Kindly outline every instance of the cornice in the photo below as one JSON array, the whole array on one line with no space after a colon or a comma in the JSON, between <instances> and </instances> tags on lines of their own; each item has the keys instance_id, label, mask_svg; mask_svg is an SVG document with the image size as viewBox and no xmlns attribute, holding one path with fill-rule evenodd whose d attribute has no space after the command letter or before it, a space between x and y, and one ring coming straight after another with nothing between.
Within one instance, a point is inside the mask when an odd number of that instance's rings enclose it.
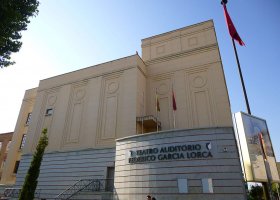
<instances>
[{"instance_id":1,"label":"cornice","mask_svg":"<svg viewBox=\"0 0 280 200\"><path fill-rule=\"evenodd\" d=\"M83 82L86 83L89 79L96 78L102 76L109 76L113 74L123 73L125 70L134 69L132 68L137 68L137 65L133 65L135 66L129 66L121 69L113 70L109 72L104 72L97 74L92 75L78 79L73 80L64 82L61 84L56 85L48 88L38 88L38 92L49 90L55 88L61 87L65 85L79 83Z\"/></svg>"},{"instance_id":2,"label":"cornice","mask_svg":"<svg viewBox=\"0 0 280 200\"><path fill-rule=\"evenodd\" d=\"M183 57L188 56L205 52L213 50L218 49L218 44L216 43L214 44L213 44L197 48L194 49L181 52L172 54L165 56L149 60L145 62L147 66L154 64L155 64L168 61L170 60L177 59Z\"/></svg>"},{"instance_id":3,"label":"cornice","mask_svg":"<svg viewBox=\"0 0 280 200\"><path fill-rule=\"evenodd\" d=\"M149 40L150 40L164 36L177 32L185 31L187 30L191 30L193 28L205 25L208 23L212 24L207 27L207 28L212 27L214 27L213 23L214 24L212 19L210 20L209 20L202 22L194 24L184 27L170 31L163 33L148 37L141 40L143 42ZM201 30L203 30L202 28ZM195 32L194 30L193 32ZM191 31L190 33L192 33Z\"/></svg>"},{"instance_id":4,"label":"cornice","mask_svg":"<svg viewBox=\"0 0 280 200\"><path fill-rule=\"evenodd\" d=\"M167 42L171 40L177 39L178 38L182 38L188 36L194 35L195 34L204 32L209 30L214 29L214 26L210 26L212 27L209 27L198 30L183 34L182 35L180 31L180 34L179 32L177 36L173 36L169 38L154 42L152 42L150 41L150 42L146 44L142 44L141 47L144 48L142 47L147 47L158 44ZM150 38L150 40L154 39L156 38L156 37L154 38Z\"/></svg>"}]
</instances>

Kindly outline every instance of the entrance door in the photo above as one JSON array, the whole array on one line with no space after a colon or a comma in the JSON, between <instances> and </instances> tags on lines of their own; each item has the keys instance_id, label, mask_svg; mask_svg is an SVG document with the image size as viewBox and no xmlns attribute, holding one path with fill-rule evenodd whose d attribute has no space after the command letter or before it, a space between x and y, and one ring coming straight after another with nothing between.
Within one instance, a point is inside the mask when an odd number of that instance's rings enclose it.
<instances>
[{"instance_id":1,"label":"entrance door","mask_svg":"<svg viewBox=\"0 0 280 200\"><path fill-rule=\"evenodd\" d=\"M114 174L115 168L113 167L107 167L107 171L106 184L106 191L113 191L114 187Z\"/></svg>"}]
</instances>

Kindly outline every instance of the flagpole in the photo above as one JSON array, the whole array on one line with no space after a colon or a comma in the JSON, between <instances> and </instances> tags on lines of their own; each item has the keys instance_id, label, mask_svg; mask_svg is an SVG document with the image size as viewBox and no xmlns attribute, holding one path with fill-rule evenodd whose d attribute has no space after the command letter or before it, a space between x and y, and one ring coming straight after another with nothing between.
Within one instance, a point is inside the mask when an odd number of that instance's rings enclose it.
<instances>
[{"instance_id":1,"label":"flagpole","mask_svg":"<svg viewBox=\"0 0 280 200\"><path fill-rule=\"evenodd\" d=\"M158 110L157 113L157 121L156 119L157 125L157 133L159 129L158 124Z\"/></svg>"},{"instance_id":2,"label":"flagpole","mask_svg":"<svg viewBox=\"0 0 280 200\"><path fill-rule=\"evenodd\" d=\"M173 109L173 120L174 130L176 126L175 115L175 111Z\"/></svg>"},{"instance_id":3,"label":"flagpole","mask_svg":"<svg viewBox=\"0 0 280 200\"><path fill-rule=\"evenodd\" d=\"M156 119L157 133L158 131L158 102L157 89L156 90Z\"/></svg>"},{"instance_id":4,"label":"flagpole","mask_svg":"<svg viewBox=\"0 0 280 200\"><path fill-rule=\"evenodd\" d=\"M234 39L236 39L239 43L239 44L243 46L244 44L244 43L238 34L227 12L226 7L225 7L228 1L229 0L222 0L221 3L224 7L225 13L229 31L232 38L232 42L234 49L236 59L238 67L240 77L242 85L244 95L246 103L247 110L248 114L252 115L251 114L251 112L248 99L246 90L244 82L242 73L238 56ZM268 173L267 175L268 183L264 182L262 182L263 186L264 186L265 196L268 199L272 199L271 190L270 179L269 181ZM264 159L265 165L265 170L267 173L267 168L268 168L267 164L266 159ZM228 23L232 24L231 25L230 27ZM246 173L245 170L244 172ZM247 185L247 182L246 183Z\"/></svg>"},{"instance_id":5,"label":"flagpole","mask_svg":"<svg viewBox=\"0 0 280 200\"><path fill-rule=\"evenodd\" d=\"M242 71L240 65L239 59L236 48L235 42L233 38L232 37L232 42L234 49L236 59L238 67L238 69L242 85L244 95L247 109L248 114L250 114L251 116L251 112L249 103L246 90L245 85L243 78ZM267 174L268 183L264 182L262 183L265 189L264 190L266 194L264 195L269 199L271 199L272 196L271 191L271 183L270 178L267 171L269 165L266 159L264 159L265 169L265 170Z\"/></svg>"},{"instance_id":6,"label":"flagpole","mask_svg":"<svg viewBox=\"0 0 280 200\"><path fill-rule=\"evenodd\" d=\"M265 184L267 188L268 192L268 195L271 199L272 197L273 196L271 187L272 181L270 177L271 175L269 162L268 163L266 149L265 144L262 133L261 131L259 134L258 132L258 136L261 148L261 151L263 158L265 166L265 172L266 170L267 178L268 182L266 183Z\"/></svg>"},{"instance_id":7,"label":"flagpole","mask_svg":"<svg viewBox=\"0 0 280 200\"><path fill-rule=\"evenodd\" d=\"M238 67L238 69L242 85L243 92L245 99L247 109L247 113L251 115L251 112L249 103L246 90L244 81L240 65L239 58L237 52L235 43L234 39L238 41L241 46L245 45L235 28L235 27L227 11L226 5L228 2L228 0L222 0L221 2L222 6L223 4L224 10L226 21L228 28L230 34L232 39L232 43L234 48L235 55Z\"/></svg>"},{"instance_id":8,"label":"flagpole","mask_svg":"<svg viewBox=\"0 0 280 200\"><path fill-rule=\"evenodd\" d=\"M143 105L142 106L142 135L144 132L144 107L145 109L144 104L144 93L143 91L143 96L142 101Z\"/></svg>"},{"instance_id":9,"label":"flagpole","mask_svg":"<svg viewBox=\"0 0 280 200\"><path fill-rule=\"evenodd\" d=\"M238 69L242 85L244 95L247 109L248 114L252 115L251 114L251 112L249 103L246 90L245 85L243 78L242 71L240 65L239 59L236 48L235 42L233 38L232 37L232 42L234 49L236 59L238 67Z\"/></svg>"}]
</instances>

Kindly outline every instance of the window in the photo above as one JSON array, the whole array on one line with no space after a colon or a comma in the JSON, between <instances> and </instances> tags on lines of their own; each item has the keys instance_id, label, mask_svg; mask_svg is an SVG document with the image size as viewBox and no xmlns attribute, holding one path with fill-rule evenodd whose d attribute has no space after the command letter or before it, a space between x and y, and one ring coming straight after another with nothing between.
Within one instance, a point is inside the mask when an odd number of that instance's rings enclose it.
<instances>
[{"instance_id":1,"label":"window","mask_svg":"<svg viewBox=\"0 0 280 200\"><path fill-rule=\"evenodd\" d=\"M177 181L178 185L179 193L188 193L188 183L187 179L178 179Z\"/></svg>"},{"instance_id":2,"label":"window","mask_svg":"<svg viewBox=\"0 0 280 200\"><path fill-rule=\"evenodd\" d=\"M21 161L16 161L13 172L14 173L16 174L18 170L20 162Z\"/></svg>"},{"instance_id":3,"label":"window","mask_svg":"<svg viewBox=\"0 0 280 200\"><path fill-rule=\"evenodd\" d=\"M20 146L20 150L21 149L24 147L26 140L26 134L23 134Z\"/></svg>"},{"instance_id":4,"label":"window","mask_svg":"<svg viewBox=\"0 0 280 200\"><path fill-rule=\"evenodd\" d=\"M202 178L203 193L213 193L213 188L212 179L210 178L204 178L203 180Z\"/></svg>"},{"instance_id":5,"label":"window","mask_svg":"<svg viewBox=\"0 0 280 200\"><path fill-rule=\"evenodd\" d=\"M10 148L11 142L10 140L7 144L6 148L6 152L8 152Z\"/></svg>"},{"instance_id":6,"label":"window","mask_svg":"<svg viewBox=\"0 0 280 200\"><path fill-rule=\"evenodd\" d=\"M45 116L51 116L53 113L53 108L50 108L46 110Z\"/></svg>"},{"instance_id":7,"label":"window","mask_svg":"<svg viewBox=\"0 0 280 200\"><path fill-rule=\"evenodd\" d=\"M28 113L27 118L25 124L27 127L29 125L31 121L31 117L32 113Z\"/></svg>"},{"instance_id":8,"label":"window","mask_svg":"<svg viewBox=\"0 0 280 200\"><path fill-rule=\"evenodd\" d=\"M1 164L1 169L3 169L5 165L6 161L7 160L3 160Z\"/></svg>"}]
</instances>

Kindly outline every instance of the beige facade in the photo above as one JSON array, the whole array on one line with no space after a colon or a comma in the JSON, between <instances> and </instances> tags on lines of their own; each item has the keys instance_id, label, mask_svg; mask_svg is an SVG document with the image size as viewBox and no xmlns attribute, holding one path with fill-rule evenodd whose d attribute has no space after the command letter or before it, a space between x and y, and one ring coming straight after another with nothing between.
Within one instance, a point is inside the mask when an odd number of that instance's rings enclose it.
<instances>
[{"instance_id":1,"label":"beige facade","mask_svg":"<svg viewBox=\"0 0 280 200\"><path fill-rule=\"evenodd\" d=\"M49 144L47 151L62 151L101 147L114 147L116 139L136 134L136 117L144 115L156 115L155 102L155 94L157 89L161 110L158 115L162 125L162 130L173 129L173 121L171 94L172 85L175 93L178 109L175 114L176 122L176 129L227 126L232 126L229 101L218 47L212 20L142 40L143 60L138 54L62 75L40 81L37 93L36 101L32 114L33 120L29 128L29 136L24 153L33 152L43 128L48 128ZM49 108L53 114L45 114Z\"/></svg>"},{"instance_id":2,"label":"beige facade","mask_svg":"<svg viewBox=\"0 0 280 200\"><path fill-rule=\"evenodd\" d=\"M31 121L31 115L36 95L36 89L31 89L26 91L21 107L16 125L12 139L7 156L1 179L1 184L6 184L10 185L15 183L16 179L17 169L21 159L22 151L23 148L25 144L25 141L28 128Z\"/></svg>"},{"instance_id":3,"label":"beige facade","mask_svg":"<svg viewBox=\"0 0 280 200\"><path fill-rule=\"evenodd\" d=\"M32 93L32 104L24 100L15 131L15 135L21 135L27 131L23 120L28 113L32 111L32 121L28 127L28 136L23 151L23 158L17 175L16 186L19 187L23 184L26 173L43 128L48 128L49 143L42 163L38 186L43 190L41 194L45 198L52 198L60 193L80 179L89 178L101 180L112 176L111 169L115 167L116 141L118 139L136 135L141 125L137 124L137 117L150 116L157 117L161 124L161 130L165 132L202 128L210 129L217 127L232 127L230 105L219 50L215 33L213 20L204 22L142 40L142 58L137 54L46 79L40 81L38 88L27 92L25 99ZM172 103L172 89L174 92L177 105L177 109L173 114ZM156 92L159 100L160 112L156 112ZM233 133L229 130L230 140L234 149ZM19 142L14 142L13 151L18 151ZM236 173L241 173L241 168L236 167ZM238 188L238 195L242 193L242 189ZM211 139L215 140L216 136Z\"/></svg>"},{"instance_id":4,"label":"beige facade","mask_svg":"<svg viewBox=\"0 0 280 200\"><path fill-rule=\"evenodd\" d=\"M278 172L279 175L280 169L280 163L278 162L276 163Z\"/></svg>"},{"instance_id":5,"label":"beige facade","mask_svg":"<svg viewBox=\"0 0 280 200\"><path fill-rule=\"evenodd\" d=\"M6 162L7 156L7 154L9 150L13 134L13 132L8 132L10 133L4 133L0 134L0 180L2 176L2 172Z\"/></svg>"}]
</instances>

